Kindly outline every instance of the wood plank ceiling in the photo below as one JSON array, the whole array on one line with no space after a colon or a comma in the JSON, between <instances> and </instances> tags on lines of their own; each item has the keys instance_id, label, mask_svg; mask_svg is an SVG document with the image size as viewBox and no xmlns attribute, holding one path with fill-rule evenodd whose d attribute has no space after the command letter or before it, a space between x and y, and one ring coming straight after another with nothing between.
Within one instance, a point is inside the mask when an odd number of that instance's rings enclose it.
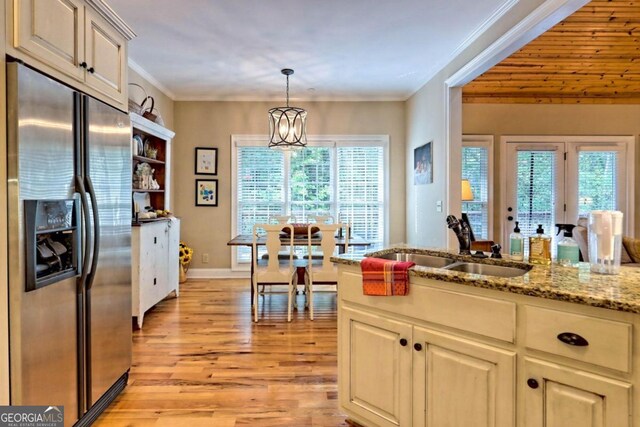
<instances>
[{"instance_id":1,"label":"wood plank ceiling","mask_svg":"<svg viewBox=\"0 0 640 427\"><path fill-rule=\"evenodd\" d=\"M463 102L472 103L606 103L631 104L640 103L640 0L597 0L589 3L521 49L463 87Z\"/></svg>"}]
</instances>

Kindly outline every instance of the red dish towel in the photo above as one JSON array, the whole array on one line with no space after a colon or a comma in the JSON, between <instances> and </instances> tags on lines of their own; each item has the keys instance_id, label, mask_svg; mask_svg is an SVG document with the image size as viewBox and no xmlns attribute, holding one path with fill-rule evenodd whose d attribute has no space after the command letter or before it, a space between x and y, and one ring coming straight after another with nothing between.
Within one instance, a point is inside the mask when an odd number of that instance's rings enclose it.
<instances>
[{"instance_id":1,"label":"red dish towel","mask_svg":"<svg viewBox=\"0 0 640 427\"><path fill-rule=\"evenodd\" d=\"M394 261L376 258L364 258L361 262L361 267L363 278L363 295L382 296L407 295L409 291L408 269L416 264L413 262L408 262Z\"/></svg>"}]
</instances>

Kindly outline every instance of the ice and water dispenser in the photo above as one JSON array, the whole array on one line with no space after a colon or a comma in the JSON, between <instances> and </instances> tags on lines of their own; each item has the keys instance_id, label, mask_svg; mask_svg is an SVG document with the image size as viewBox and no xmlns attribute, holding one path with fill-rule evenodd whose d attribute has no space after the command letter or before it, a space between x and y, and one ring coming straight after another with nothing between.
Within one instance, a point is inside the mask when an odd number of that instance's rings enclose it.
<instances>
[{"instance_id":1,"label":"ice and water dispenser","mask_svg":"<svg viewBox=\"0 0 640 427\"><path fill-rule=\"evenodd\" d=\"M65 200L24 200L25 219L26 273L26 291L32 291L74 276L79 273L80 231L78 224L79 220L79 202L76 198Z\"/></svg>"}]
</instances>

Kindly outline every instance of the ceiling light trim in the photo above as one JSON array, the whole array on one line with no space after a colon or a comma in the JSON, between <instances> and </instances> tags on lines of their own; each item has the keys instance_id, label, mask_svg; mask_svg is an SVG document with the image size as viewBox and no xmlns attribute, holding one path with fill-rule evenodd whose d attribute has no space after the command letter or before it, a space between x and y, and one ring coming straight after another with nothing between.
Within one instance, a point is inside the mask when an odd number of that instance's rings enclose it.
<instances>
[{"instance_id":1,"label":"ceiling light trim","mask_svg":"<svg viewBox=\"0 0 640 427\"><path fill-rule=\"evenodd\" d=\"M176 101L177 99L176 95L171 91L163 84L159 81L142 67L131 58L128 58L128 66L146 80L168 97L173 101Z\"/></svg>"}]
</instances>

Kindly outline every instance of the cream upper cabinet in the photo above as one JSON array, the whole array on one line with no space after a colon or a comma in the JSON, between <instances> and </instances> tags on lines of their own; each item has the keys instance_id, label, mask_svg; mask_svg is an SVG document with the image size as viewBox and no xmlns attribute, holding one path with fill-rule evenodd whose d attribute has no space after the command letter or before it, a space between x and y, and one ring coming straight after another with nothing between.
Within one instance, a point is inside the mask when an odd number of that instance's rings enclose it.
<instances>
[{"instance_id":1,"label":"cream upper cabinet","mask_svg":"<svg viewBox=\"0 0 640 427\"><path fill-rule=\"evenodd\" d=\"M631 384L540 360L526 358L524 364L523 386L525 427L562 427L570 425L575 426L604 427L631 427Z\"/></svg>"},{"instance_id":2,"label":"cream upper cabinet","mask_svg":"<svg viewBox=\"0 0 640 427\"><path fill-rule=\"evenodd\" d=\"M7 53L46 73L64 82L123 110L127 111L127 42L136 35L102 0L14 0L8 3L10 20L7 35Z\"/></svg>"},{"instance_id":3,"label":"cream upper cabinet","mask_svg":"<svg viewBox=\"0 0 640 427\"><path fill-rule=\"evenodd\" d=\"M104 19L91 9L87 8L85 15L85 61L87 65L86 83L99 91L112 98L123 105L127 103L127 96L125 91L127 66L126 39L111 27Z\"/></svg>"},{"instance_id":4,"label":"cream upper cabinet","mask_svg":"<svg viewBox=\"0 0 640 427\"><path fill-rule=\"evenodd\" d=\"M411 425L411 342L412 327L408 324L352 309L346 307L342 312L343 332L340 337L341 347L350 349L340 365L341 387L341 405L374 425L385 427Z\"/></svg>"},{"instance_id":5,"label":"cream upper cabinet","mask_svg":"<svg viewBox=\"0 0 640 427\"><path fill-rule=\"evenodd\" d=\"M15 0L14 5L14 36L13 46L18 49L24 50L49 65L79 80L84 80L85 70L79 65L83 62L84 52L84 22L85 8L83 0Z\"/></svg>"},{"instance_id":6,"label":"cream upper cabinet","mask_svg":"<svg viewBox=\"0 0 640 427\"><path fill-rule=\"evenodd\" d=\"M515 422L515 353L456 336L426 329L415 327L413 337L413 426L428 427L448 426L453 427L512 427Z\"/></svg>"}]
</instances>

